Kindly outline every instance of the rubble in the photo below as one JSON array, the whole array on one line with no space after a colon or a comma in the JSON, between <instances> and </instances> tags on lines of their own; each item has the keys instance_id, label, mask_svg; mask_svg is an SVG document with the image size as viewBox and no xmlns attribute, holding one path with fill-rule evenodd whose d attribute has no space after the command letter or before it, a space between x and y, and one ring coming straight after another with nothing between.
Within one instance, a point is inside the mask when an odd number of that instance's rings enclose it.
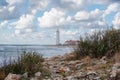
<instances>
[{"instance_id":1,"label":"rubble","mask_svg":"<svg viewBox=\"0 0 120 80\"><path fill-rule=\"evenodd\" d=\"M90 63L83 60L84 61L78 60L65 60L66 56L55 56L57 57L48 58L47 57L43 63L43 65L44 69L48 69L50 72L50 77L45 78L42 80L109 80L113 79L112 80L116 79L116 76L117 78L119 73L120 75L120 63L112 63L113 66L111 66L107 65L107 61L108 62L106 58L104 56L102 59L98 60L99 59L95 60L91 60ZM20 80L21 75L11 74L11 73L4 79L7 80ZM36 72L34 76L35 77L30 78L30 80L39 80L38 77L39 77L43 74L40 72ZM28 78L28 76L27 72L23 74L22 77L27 78ZM15 78L16 79L11 79L11 78ZM110 67L105 67L108 66ZM92 64L93 63L95 64Z\"/></svg>"}]
</instances>

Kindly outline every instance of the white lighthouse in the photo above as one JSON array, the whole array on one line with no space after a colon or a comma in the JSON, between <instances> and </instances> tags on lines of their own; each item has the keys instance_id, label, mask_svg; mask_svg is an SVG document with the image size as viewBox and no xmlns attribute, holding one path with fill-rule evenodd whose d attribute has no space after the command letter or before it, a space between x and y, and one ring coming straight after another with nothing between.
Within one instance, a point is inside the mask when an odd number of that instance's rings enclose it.
<instances>
[{"instance_id":1,"label":"white lighthouse","mask_svg":"<svg viewBox=\"0 0 120 80\"><path fill-rule=\"evenodd\" d=\"M59 29L57 29L56 34L56 45L60 45L60 34Z\"/></svg>"}]
</instances>

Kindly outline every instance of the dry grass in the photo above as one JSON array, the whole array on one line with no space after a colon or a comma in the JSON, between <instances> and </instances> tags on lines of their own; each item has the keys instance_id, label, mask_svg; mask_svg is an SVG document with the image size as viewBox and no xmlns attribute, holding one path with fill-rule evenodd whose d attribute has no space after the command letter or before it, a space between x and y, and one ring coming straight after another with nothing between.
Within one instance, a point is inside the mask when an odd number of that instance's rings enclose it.
<instances>
[{"instance_id":1,"label":"dry grass","mask_svg":"<svg viewBox=\"0 0 120 80\"><path fill-rule=\"evenodd\" d=\"M0 71L0 80L4 80L4 79L6 76L4 72L2 71Z\"/></svg>"},{"instance_id":2,"label":"dry grass","mask_svg":"<svg viewBox=\"0 0 120 80\"><path fill-rule=\"evenodd\" d=\"M92 63L92 59L88 56L84 57L86 58L81 59L81 61L87 64L88 64L89 67Z\"/></svg>"},{"instance_id":3,"label":"dry grass","mask_svg":"<svg viewBox=\"0 0 120 80\"><path fill-rule=\"evenodd\" d=\"M120 53L116 53L113 59L114 59L115 63L120 63Z\"/></svg>"}]
</instances>

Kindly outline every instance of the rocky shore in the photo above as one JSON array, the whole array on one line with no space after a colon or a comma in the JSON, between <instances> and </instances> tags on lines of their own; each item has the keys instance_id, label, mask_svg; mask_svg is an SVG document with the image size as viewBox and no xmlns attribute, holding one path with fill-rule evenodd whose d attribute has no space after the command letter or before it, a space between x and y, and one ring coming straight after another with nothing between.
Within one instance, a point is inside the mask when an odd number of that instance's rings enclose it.
<instances>
[{"instance_id":1,"label":"rocky shore","mask_svg":"<svg viewBox=\"0 0 120 80\"><path fill-rule=\"evenodd\" d=\"M114 62L113 60L109 59L105 58L107 57L103 57L100 59L92 59L88 57L84 58L80 60L71 60L69 59L68 61L68 57L70 58L74 56L71 54L67 54L62 56L57 56L50 58L46 58L44 62L43 61L43 66L44 70L49 71L49 77L47 76L43 79L38 78L43 74L40 72L36 72L34 77L33 77L29 79L28 78L27 72L22 75L12 74L13 73L8 74L8 76L4 79L7 80L120 80L120 63L118 62Z\"/></svg>"}]
</instances>

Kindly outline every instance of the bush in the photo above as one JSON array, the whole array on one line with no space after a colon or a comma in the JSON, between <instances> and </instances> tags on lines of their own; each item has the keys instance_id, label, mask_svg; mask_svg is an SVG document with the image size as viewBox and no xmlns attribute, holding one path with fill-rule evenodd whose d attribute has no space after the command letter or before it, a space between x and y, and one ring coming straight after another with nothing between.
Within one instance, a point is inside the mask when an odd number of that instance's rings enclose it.
<instances>
[{"instance_id":1,"label":"bush","mask_svg":"<svg viewBox=\"0 0 120 80\"><path fill-rule=\"evenodd\" d=\"M18 58L18 59L13 61L9 61L11 62L7 65L6 65L1 68L0 69L2 72L3 70L6 75L9 73L20 74L24 74L22 73L28 72L28 76L30 76L30 77L34 75L34 73L38 72L39 71L42 73L46 73L44 69L43 71L43 67L42 63L44 60L41 55L35 52L31 53L33 52L26 52L26 51L19 57Z\"/></svg>"},{"instance_id":2,"label":"bush","mask_svg":"<svg viewBox=\"0 0 120 80\"><path fill-rule=\"evenodd\" d=\"M120 51L120 28L119 30L111 29L111 30L99 32L97 32L92 35L85 35L85 38L81 37L80 40L80 41L76 49L75 50L76 59L78 59L82 57L89 56L93 58L101 58L103 56L112 57L115 53Z\"/></svg>"}]
</instances>

